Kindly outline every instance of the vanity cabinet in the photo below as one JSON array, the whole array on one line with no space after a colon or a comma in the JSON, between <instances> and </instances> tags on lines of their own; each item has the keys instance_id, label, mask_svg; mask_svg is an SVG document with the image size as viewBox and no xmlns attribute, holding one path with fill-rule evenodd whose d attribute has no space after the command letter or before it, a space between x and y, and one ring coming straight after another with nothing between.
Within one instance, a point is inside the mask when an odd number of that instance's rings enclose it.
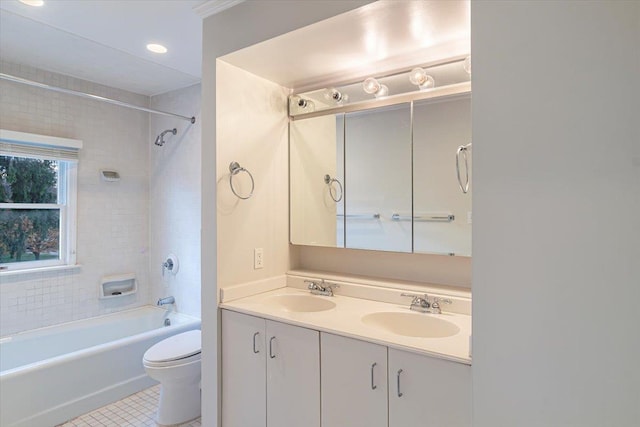
<instances>
[{"instance_id":1,"label":"vanity cabinet","mask_svg":"<svg viewBox=\"0 0 640 427\"><path fill-rule=\"evenodd\" d=\"M436 427L471 427L471 366L395 349L386 346L295 326L222 309L222 427L400 427L413 426Z\"/></svg>"},{"instance_id":2,"label":"vanity cabinet","mask_svg":"<svg viewBox=\"0 0 640 427\"><path fill-rule=\"evenodd\" d=\"M322 427L387 427L387 392L388 388L387 373L387 347L379 345L326 333L321 333L321 385Z\"/></svg>"},{"instance_id":3,"label":"vanity cabinet","mask_svg":"<svg viewBox=\"0 0 640 427\"><path fill-rule=\"evenodd\" d=\"M398 350L375 344L325 333L321 333L321 365L322 427L401 427L410 426L441 427L471 427L471 366Z\"/></svg>"},{"instance_id":4,"label":"vanity cabinet","mask_svg":"<svg viewBox=\"0 0 640 427\"><path fill-rule=\"evenodd\" d=\"M296 427L301 426L320 427L320 347L319 332L222 309L222 427Z\"/></svg>"},{"instance_id":5,"label":"vanity cabinet","mask_svg":"<svg viewBox=\"0 0 640 427\"><path fill-rule=\"evenodd\" d=\"M417 426L434 427L442 426L453 427L471 427L471 367L466 365L389 348L388 353L389 385L389 427Z\"/></svg>"}]
</instances>

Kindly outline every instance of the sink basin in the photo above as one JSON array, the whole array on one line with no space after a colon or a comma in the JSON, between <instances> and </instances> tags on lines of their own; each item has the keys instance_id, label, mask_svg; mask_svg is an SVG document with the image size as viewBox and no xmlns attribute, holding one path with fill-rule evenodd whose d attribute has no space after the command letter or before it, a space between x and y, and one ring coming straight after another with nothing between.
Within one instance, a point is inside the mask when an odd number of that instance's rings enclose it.
<instances>
[{"instance_id":1,"label":"sink basin","mask_svg":"<svg viewBox=\"0 0 640 427\"><path fill-rule=\"evenodd\" d=\"M337 305L329 300L317 296L305 295L276 295L265 300L265 303L276 306L286 311L293 312L315 312L328 310L333 308Z\"/></svg>"},{"instance_id":2,"label":"sink basin","mask_svg":"<svg viewBox=\"0 0 640 427\"><path fill-rule=\"evenodd\" d=\"M365 315L362 318L362 322L370 326L376 327L384 331L404 336L413 337L435 338L452 336L459 332L459 327L451 322L440 318L417 313L391 312L378 312Z\"/></svg>"}]
</instances>

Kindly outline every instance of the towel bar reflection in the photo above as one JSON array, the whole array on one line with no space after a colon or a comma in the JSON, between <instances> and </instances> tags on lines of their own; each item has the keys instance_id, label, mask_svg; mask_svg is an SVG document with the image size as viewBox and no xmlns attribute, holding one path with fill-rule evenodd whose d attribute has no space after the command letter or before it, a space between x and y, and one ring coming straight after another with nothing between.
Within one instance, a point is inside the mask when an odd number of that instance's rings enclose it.
<instances>
[{"instance_id":1,"label":"towel bar reflection","mask_svg":"<svg viewBox=\"0 0 640 427\"><path fill-rule=\"evenodd\" d=\"M451 214L423 214L419 215L413 216L413 221L420 222L451 222L455 220L455 215ZM412 217L409 215L401 215L397 213L393 213L391 219L394 221L411 221Z\"/></svg>"},{"instance_id":2,"label":"towel bar reflection","mask_svg":"<svg viewBox=\"0 0 640 427\"><path fill-rule=\"evenodd\" d=\"M348 215L342 214L337 214L337 217L345 217L348 219L380 219L381 214L377 213L372 213L374 214L346 214Z\"/></svg>"},{"instance_id":3,"label":"towel bar reflection","mask_svg":"<svg viewBox=\"0 0 640 427\"><path fill-rule=\"evenodd\" d=\"M249 199L253 194L255 188L255 184L254 179L251 173L246 169L240 166L239 163L234 161L230 163L229 167L230 175L230 179L229 181L231 190L236 197L243 200ZM245 172L249 177L251 181L251 190L247 196L242 196L238 193L234 187L233 182L233 177L241 172Z\"/></svg>"}]
</instances>

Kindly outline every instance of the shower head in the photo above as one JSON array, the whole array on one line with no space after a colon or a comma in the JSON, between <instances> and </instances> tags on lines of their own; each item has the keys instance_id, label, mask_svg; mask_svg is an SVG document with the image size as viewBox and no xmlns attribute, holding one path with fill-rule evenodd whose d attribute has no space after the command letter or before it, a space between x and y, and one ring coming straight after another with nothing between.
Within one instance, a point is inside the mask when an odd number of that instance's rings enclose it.
<instances>
[{"instance_id":1,"label":"shower head","mask_svg":"<svg viewBox=\"0 0 640 427\"><path fill-rule=\"evenodd\" d=\"M174 129L169 129L164 131L159 134L155 140L154 144L158 146L163 146L165 142L164 139L164 135L168 133L172 133L174 135L178 134L177 133L177 128L172 128Z\"/></svg>"}]
</instances>

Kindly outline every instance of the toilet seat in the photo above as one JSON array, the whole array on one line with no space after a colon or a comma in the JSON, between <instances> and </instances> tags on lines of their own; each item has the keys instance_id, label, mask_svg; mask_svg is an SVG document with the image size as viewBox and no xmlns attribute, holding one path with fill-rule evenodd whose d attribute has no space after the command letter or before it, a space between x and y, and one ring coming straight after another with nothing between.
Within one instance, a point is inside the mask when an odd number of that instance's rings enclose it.
<instances>
[{"instance_id":1,"label":"toilet seat","mask_svg":"<svg viewBox=\"0 0 640 427\"><path fill-rule=\"evenodd\" d=\"M200 362L201 344L201 330L192 330L175 335L165 339L155 344L146 351L143 357L143 364L150 367L166 367L179 365L196 361Z\"/></svg>"}]
</instances>

